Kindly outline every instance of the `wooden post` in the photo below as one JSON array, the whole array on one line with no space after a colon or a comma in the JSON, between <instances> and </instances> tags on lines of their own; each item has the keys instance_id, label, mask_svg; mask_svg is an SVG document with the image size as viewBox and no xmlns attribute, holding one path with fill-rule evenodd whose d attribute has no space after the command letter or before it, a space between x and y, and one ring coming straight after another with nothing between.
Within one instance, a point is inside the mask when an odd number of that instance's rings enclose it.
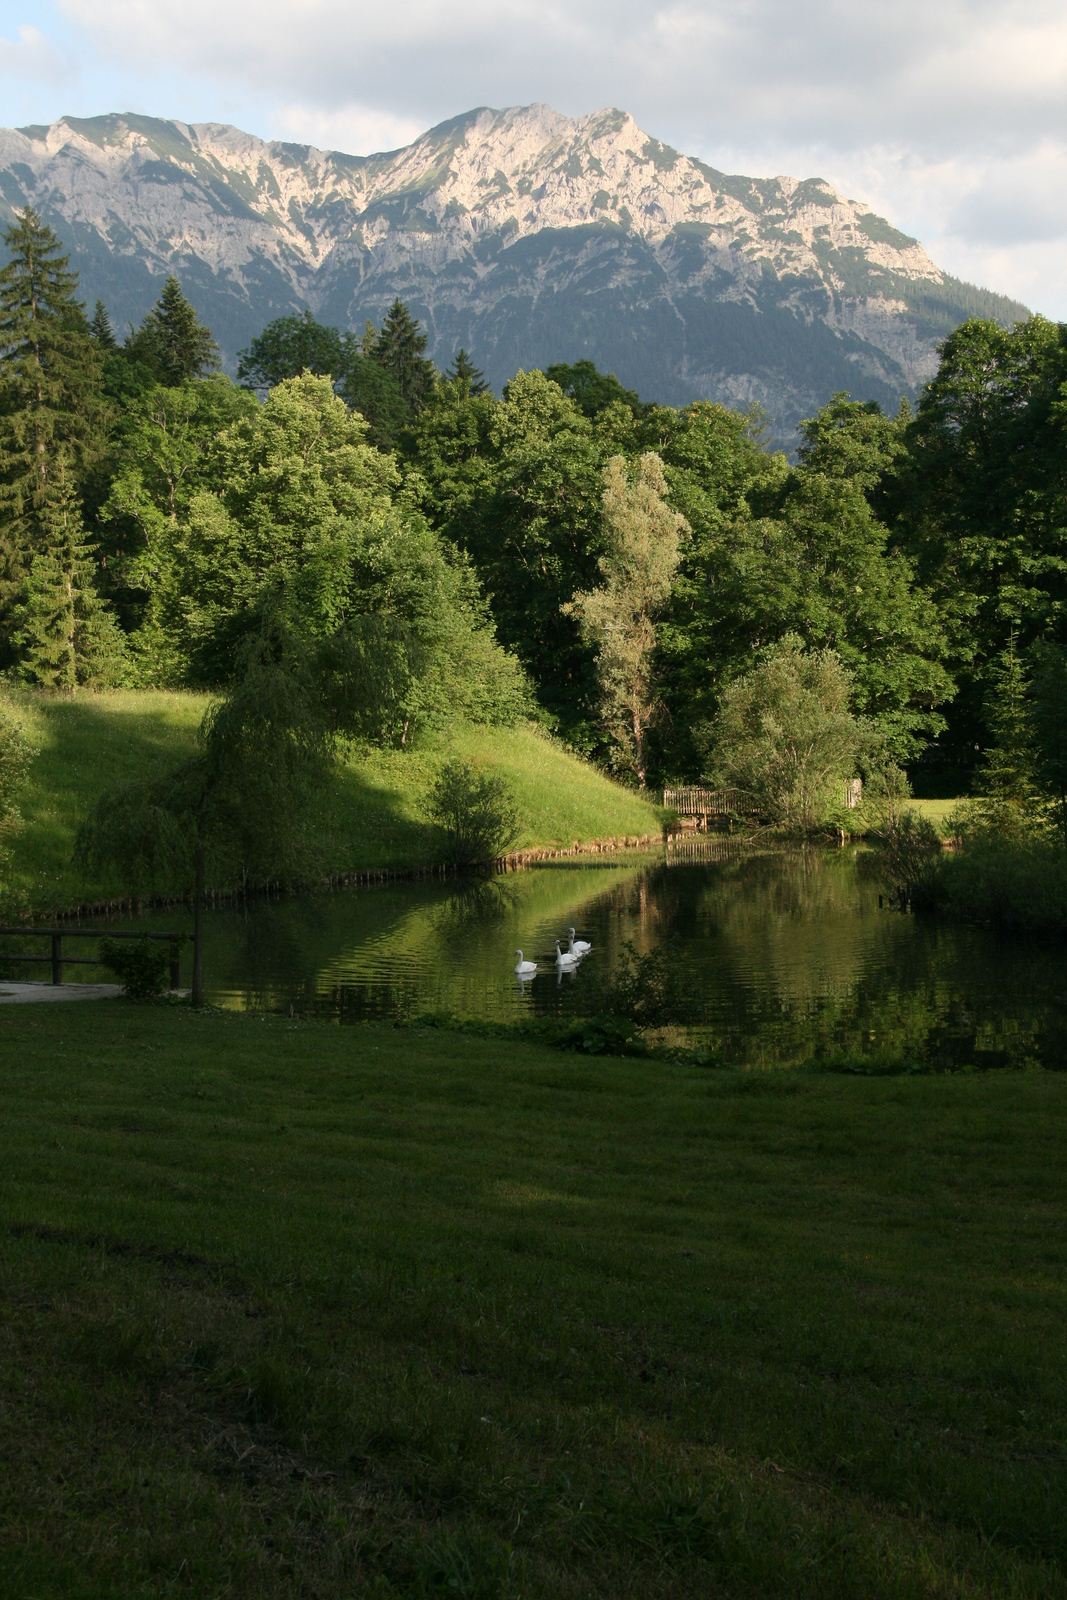
<instances>
[{"instance_id":1,"label":"wooden post","mask_svg":"<svg viewBox=\"0 0 1067 1600\"><path fill-rule=\"evenodd\" d=\"M52 949L52 985L62 985L63 980L62 957L62 933L52 933L51 945Z\"/></svg>"},{"instance_id":2,"label":"wooden post","mask_svg":"<svg viewBox=\"0 0 1067 1600\"><path fill-rule=\"evenodd\" d=\"M194 945L192 991L192 1004L196 1007L203 1005L202 945L203 947L203 906L204 898L206 843L202 836L198 841L196 857L196 875L194 929Z\"/></svg>"},{"instance_id":3,"label":"wooden post","mask_svg":"<svg viewBox=\"0 0 1067 1600\"><path fill-rule=\"evenodd\" d=\"M170 949L170 990L177 990L180 986L180 941L176 939L171 942Z\"/></svg>"}]
</instances>

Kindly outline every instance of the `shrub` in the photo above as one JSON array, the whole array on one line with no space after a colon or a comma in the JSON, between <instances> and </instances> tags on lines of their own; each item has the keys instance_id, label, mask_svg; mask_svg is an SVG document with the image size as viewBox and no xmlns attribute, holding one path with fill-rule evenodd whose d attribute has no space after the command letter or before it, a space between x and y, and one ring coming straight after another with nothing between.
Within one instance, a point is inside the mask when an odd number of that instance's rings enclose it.
<instances>
[{"instance_id":1,"label":"shrub","mask_svg":"<svg viewBox=\"0 0 1067 1600\"><path fill-rule=\"evenodd\" d=\"M146 936L134 941L102 939L100 946L100 962L122 980L125 994L130 998L143 999L162 993L167 986L170 960L170 946L162 941L152 941Z\"/></svg>"},{"instance_id":2,"label":"shrub","mask_svg":"<svg viewBox=\"0 0 1067 1600\"><path fill-rule=\"evenodd\" d=\"M930 820L911 810L903 812L897 824L886 830L882 862L883 876L892 898L901 905L930 906L935 900L943 852L941 840Z\"/></svg>"},{"instance_id":3,"label":"shrub","mask_svg":"<svg viewBox=\"0 0 1067 1600\"><path fill-rule=\"evenodd\" d=\"M716 719L699 735L709 758L707 777L714 784L741 789L766 821L808 833L839 811L846 781L852 777L872 737L872 729L851 712L852 677L832 650L807 651L799 638L791 634L767 650L756 667L725 689Z\"/></svg>"},{"instance_id":4,"label":"shrub","mask_svg":"<svg viewBox=\"0 0 1067 1600\"><path fill-rule=\"evenodd\" d=\"M691 974L679 967L675 950L670 943L641 955L630 940L622 945L620 961L611 973L603 977L592 977L583 986L583 997L590 1018L603 1030L607 1019L614 1019L616 1030L620 1018L640 1029L699 1023L704 1017L704 1003L694 992Z\"/></svg>"},{"instance_id":5,"label":"shrub","mask_svg":"<svg viewBox=\"0 0 1067 1600\"><path fill-rule=\"evenodd\" d=\"M490 861L505 851L517 838L519 819L510 788L505 780L478 772L463 760L456 759L442 766L428 796L428 813L440 831L445 860L455 867L469 867Z\"/></svg>"}]
</instances>

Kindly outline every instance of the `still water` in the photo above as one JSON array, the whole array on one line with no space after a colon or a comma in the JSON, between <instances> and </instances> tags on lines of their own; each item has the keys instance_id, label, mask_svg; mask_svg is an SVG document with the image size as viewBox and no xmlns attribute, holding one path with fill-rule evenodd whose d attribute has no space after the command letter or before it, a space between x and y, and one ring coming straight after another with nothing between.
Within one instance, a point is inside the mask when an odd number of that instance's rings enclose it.
<instances>
[{"instance_id":1,"label":"still water","mask_svg":"<svg viewBox=\"0 0 1067 1600\"><path fill-rule=\"evenodd\" d=\"M602 865L594 858L488 879L402 883L319 896L284 898L215 910L207 916L205 974L209 1001L222 1007L361 1020L406 1020L431 1011L496 1020L575 1013L591 973L612 968L627 940L643 952L664 944L705 1008L699 1041L738 1063L780 1065L840 1051L873 1057L903 1054L917 1062L982 1066L1067 1063L1067 958L1063 946L1012 939L989 930L934 922L880 908L877 856L863 849L762 850L712 838L676 855L651 854ZM572 924L594 947L575 974L556 975L553 945ZM539 963L538 975L521 989L513 975L517 948ZM189 911L144 918L154 928L188 926Z\"/></svg>"}]
</instances>

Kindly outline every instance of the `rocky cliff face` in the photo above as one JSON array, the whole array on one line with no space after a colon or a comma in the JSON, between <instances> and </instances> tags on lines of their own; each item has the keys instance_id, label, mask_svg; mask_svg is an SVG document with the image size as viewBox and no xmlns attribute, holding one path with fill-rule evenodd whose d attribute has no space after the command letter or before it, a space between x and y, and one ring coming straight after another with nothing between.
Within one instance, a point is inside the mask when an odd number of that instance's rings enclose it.
<instances>
[{"instance_id":1,"label":"rocky cliff face","mask_svg":"<svg viewBox=\"0 0 1067 1600\"><path fill-rule=\"evenodd\" d=\"M937 340L968 313L1014 320L1025 308L945 277L917 243L819 179L751 179L718 172L646 136L627 113L612 110L573 120L536 104L502 111L477 110L431 130L405 150L362 158L254 138L226 125L190 125L117 115L0 132L0 189L6 214L31 201L70 244L88 302L102 296L118 326L139 320L158 294L161 276L173 270L214 330L229 360L271 317L307 306L323 320L360 329L399 293L423 320L442 365L464 343L498 388L517 369L588 356L647 397L678 404L699 396L765 406L781 438L837 388L894 405L933 372Z\"/></svg>"}]
</instances>

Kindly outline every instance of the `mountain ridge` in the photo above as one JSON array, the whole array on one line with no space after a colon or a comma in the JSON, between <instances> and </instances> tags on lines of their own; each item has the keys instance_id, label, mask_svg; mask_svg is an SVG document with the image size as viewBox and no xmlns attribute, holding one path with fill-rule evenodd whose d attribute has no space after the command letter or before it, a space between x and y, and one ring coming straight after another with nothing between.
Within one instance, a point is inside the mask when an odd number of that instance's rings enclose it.
<instances>
[{"instance_id":1,"label":"mountain ridge","mask_svg":"<svg viewBox=\"0 0 1067 1600\"><path fill-rule=\"evenodd\" d=\"M140 320L173 270L218 337L228 364L271 317L308 308L323 320L358 329L399 294L424 322L441 365L464 343L497 388L519 368L590 357L647 397L678 404L698 397L764 405L782 440L838 387L891 406L915 392L936 367L936 342L969 312L1011 322L1029 314L1018 302L955 281L933 263L919 242L820 178L751 178L723 173L647 135L628 113L612 108L574 119L537 104L498 111L483 106L443 122L400 150L359 157L286 141L264 141L222 122L189 124L124 113L0 131L0 216L32 202L68 243L87 299L104 298L118 324Z\"/></svg>"}]
</instances>

